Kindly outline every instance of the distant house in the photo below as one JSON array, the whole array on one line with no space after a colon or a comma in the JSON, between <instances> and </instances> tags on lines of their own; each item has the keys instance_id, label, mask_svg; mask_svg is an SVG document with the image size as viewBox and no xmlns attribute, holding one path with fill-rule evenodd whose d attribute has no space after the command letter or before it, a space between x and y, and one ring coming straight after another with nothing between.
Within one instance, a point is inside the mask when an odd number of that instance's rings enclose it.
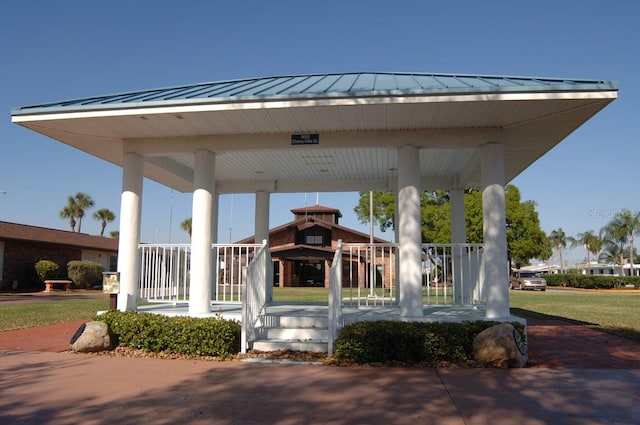
<instances>
[{"instance_id":1,"label":"distant house","mask_svg":"<svg viewBox=\"0 0 640 425\"><path fill-rule=\"evenodd\" d=\"M329 278L329 267L339 240L345 243L370 243L370 235L339 225L339 220L342 216L340 210L319 205L290 210L294 215L294 220L269 230L269 241L270 253L273 261L274 285L282 287L328 286ZM254 235L236 243L254 243ZM384 243L389 241L374 237L374 243ZM380 264L376 273L394 273L394 271L379 270ZM356 274L360 268L355 267ZM365 273L363 268L359 273ZM360 259L353 259L361 263Z\"/></svg>"},{"instance_id":2,"label":"distant house","mask_svg":"<svg viewBox=\"0 0 640 425\"><path fill-rule=\"evenodd\" d=\"M92 261L102 264L106 271L115 271L117 262L118 241L115 239L73 232L0 221L0 288L35 287L39 284L35 275L33 265L40 260L46 259L57 263L61 268L61 274L66 275L66 264L72 260L85 260Z\"/></svg>"}]
</instances>

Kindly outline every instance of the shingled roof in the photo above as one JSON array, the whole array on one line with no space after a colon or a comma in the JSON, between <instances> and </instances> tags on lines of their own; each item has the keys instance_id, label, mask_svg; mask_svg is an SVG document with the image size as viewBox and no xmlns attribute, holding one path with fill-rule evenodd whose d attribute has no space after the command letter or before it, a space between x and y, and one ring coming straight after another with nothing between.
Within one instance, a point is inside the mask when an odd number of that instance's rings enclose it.
<instances>
[{"instance_id":1,"label":"shingled roof","mask_svg":"<svg viewBox=\"0 0 640 425\"><path fill-rule=\"evenodd\" d=\"M21 224L0 221L0 240L18 240L79 247L88 249L103 250L117 252L118 248L118 240L116 239L90 235L83 233L73 232Z\"/></svg>"}]
</instances>

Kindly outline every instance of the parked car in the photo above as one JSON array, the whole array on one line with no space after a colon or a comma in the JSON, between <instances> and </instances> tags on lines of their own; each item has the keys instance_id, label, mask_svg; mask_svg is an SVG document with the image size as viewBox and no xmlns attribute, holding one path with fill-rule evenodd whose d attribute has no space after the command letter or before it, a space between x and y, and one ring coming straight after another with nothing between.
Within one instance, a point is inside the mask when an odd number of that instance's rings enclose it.
<instances>
[{"instance_id":1,"label":"parked car","mask_svg":"<svg viewBox=\"0 0 640 425\"><path fill-rule=\"evenodd\" d=\"M530 271L518 270L514 270L510 278L509 285L511 289L529 290L533 290L538 289L542 291L546 291L547 284L546 280L536 272Z\"/></svg>"}]
</instances>

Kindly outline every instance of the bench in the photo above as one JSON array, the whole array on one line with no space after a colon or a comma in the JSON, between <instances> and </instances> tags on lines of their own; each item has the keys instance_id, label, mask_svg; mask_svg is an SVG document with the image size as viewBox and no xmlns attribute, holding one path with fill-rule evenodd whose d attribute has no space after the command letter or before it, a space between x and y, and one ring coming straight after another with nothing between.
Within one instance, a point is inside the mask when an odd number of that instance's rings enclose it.
<instances>
[{"instance_id":1,"label":"bench","mask_svg":"<svg viewBox=\"0 0 640 425\"><path fill-rule=\"evenodd\" d=\"M72 281L70 280L46 280L44 281L45 285L45 289L44 292L51 292L53 285L64 285L65 292L66 291L71 291L71 287Z\"/></svg>"}]
</instances>

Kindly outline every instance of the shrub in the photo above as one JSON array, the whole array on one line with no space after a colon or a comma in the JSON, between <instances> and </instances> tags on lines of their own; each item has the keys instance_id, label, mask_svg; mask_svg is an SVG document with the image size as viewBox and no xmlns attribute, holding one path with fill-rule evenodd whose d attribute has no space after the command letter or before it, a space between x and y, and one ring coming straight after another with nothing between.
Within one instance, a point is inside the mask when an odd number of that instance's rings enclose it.
<instances>
[{"instance_id":1,"label":"shrub","mask_svg":"<svg viewBox=\"0 0 640 425\"><path fill-rule=\"evenodd\" d=\"M39 260L34 266L35 269L40 282L44 282L45 280L52 279L58 276L59 269L60 269L59 265L52 261L48 260Z\"/></svg>"},{"instance_id":2,"label":"shrub","mask_svg":"<svg viewBox=\"0 0 640 425\"><path fill-rule=\"evenodd\" d=\"M640 286L640 277L636 276L612 276L572 274L554 274L546 275L545 278L549 286L560 286L587 289L611 289L624 287L626 285Z\"/></svg>"},{"instance_id":3,"label":"shrub","mask_svg":"<svg viewBox=\"0 0 640 425\"><path fill-rule=\"evenodd\" d=\"M473 341L476 335L489 327L494 326L498 322L478 321L468 321L460 323L437 323L386 321L369 321L351 324L344 327L336 339L335 354L339 361L358 363L385 363L396 362L412 364L423 364L431 366L444 362L458 364L465 364L473 359ZM524 327L518 323L513 324L517 328L524 340Z\"/></svg>"},{"instance_id":4,"label":"shrub","mask_svg":"<svg viewBox=\"0 0 640 425\"><path fill-rule=\"evenodd\" d=\"M150 352L162 352L174 354L213 356L226 358L238 353L240 349L241 326L238 322L219 318L171 317L147 313L113 311L99 315L95 319L105 322L114 336L115 345L139 349Z\"/></svg>"},{"instance_id":5,"label":"shrub","mask_svg":"<svg viewBox=\"0 0 640 425\"><path fill-rule=\"evenodd\" d=\"M104 268L101 264L90 261L78 261L74 260L69 262L67 265L69 278L73 281L76 286L82 288L91 288L102 284L102 275Z\"/></svg>"}]
</instances>

